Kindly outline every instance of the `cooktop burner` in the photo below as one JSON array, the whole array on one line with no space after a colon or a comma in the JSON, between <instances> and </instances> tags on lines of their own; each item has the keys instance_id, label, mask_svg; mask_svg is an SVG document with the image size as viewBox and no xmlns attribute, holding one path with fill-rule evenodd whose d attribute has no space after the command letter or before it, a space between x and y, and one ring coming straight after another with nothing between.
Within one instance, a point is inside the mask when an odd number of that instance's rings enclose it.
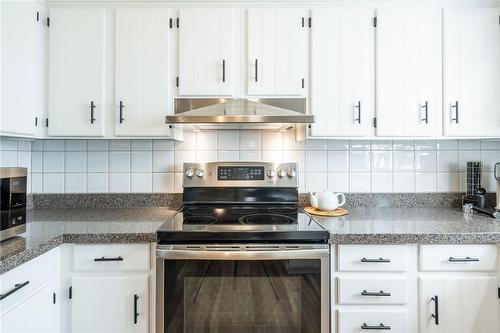
<instances>
[{"instance_id":1,"label":"cooktop burner","mask_svg":"<svg viewBox=\"0 0 500 333\"><path fill-rule=\"evenodd\" d=\"M292 224L297 223L296 219L289 216L277 214L267 213L255 213L257 214L246 215L239 218L239 222L243 224L269 224L273 225Z\"/></svg>"}]
</instances>

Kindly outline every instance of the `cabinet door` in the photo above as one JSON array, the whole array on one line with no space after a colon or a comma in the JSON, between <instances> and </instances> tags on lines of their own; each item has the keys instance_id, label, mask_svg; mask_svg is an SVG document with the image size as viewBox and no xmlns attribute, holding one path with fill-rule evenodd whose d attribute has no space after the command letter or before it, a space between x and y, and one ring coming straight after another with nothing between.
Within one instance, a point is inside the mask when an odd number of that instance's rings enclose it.
<instances>
[{"instance_id":1,"label":"cabinet door","mask_svg":"<svg viewBox=\"0 0 500 333\"><path fill-rule=\"evenodd\" d=\"M41 288L24 300L18 305L12 308L0 317L0 331L4 333L13 333L17 332L30 333L53 333L59 331L59 306L53 302L54 298L53 294L56 290L53 284L48 284Z\"/></svg>"},{"instance_id":2,"label":"cabinet door","mask_svg":"<svg viewBox=\"0 0 500 333\"><path fill-rule=\"evenodd\" d=\"M234 9L180 9L179 14L179 80L178 95L233 95L233 73L234 63L233 49L235 44L233 40L234 18Z\"/></svg>"},{"instance_id":3,"label":"cabinet door","mask_svg":"<svg viewBox=\"0 0 500 333\"><path fill-rule=\"evenodd\" d=\"M115 18L115 134L119 136L169 136L171 131L169 127L165 122L165 117L171 109L170 94L169 55L170 44L169 11L160 9L117 9Z\"/></svg>"},{"instance_id":4,"label":"cabinet door","mask_svg":"<svg viewBox=\"0 0 500 333\"><path fill-rule=\"evenodd\" d=\"M77 9L50 9L49 45L49 81L48 104L48 117L49 121L48 136L102 136L104 130L105 108L104 92L105 62L105 9Z\"/></svg>"},{"instance_id":5,"label":"cabinet door","mask_svg":"<svg viewBox=\"0 0 500 333\"><path fill-rule=\"evenodd\" d=\"M437 278L428 277L420 278L420 297L419 301L420 307L420 322L421 332L427 332L486 333L498 332L498 321L497 278L494 276L465 276L463 277ZM437 301L438 323L432 315L436 314L436 295Z\"/></svg>"},{"instance_id":6,"label":"cabinet door","mask_svg":"<svg viewBox=\"0 0 500 333\"><path fill-rule=\"evenodd\" d=\"M248 79L248 95L303 95L305 90L306 48L306 19L307 11L300 9L269 9L248 9Z\"/></svg>"},{"instance_id":7,"label":"cabinet door","mask_svg":"<svg viewBox=\"0 0 500 333\"><path fill-rule=\"evenodd\" d=\"M442 82L441 75L442 71L441 13L441 9L431 9L409 8L407 9L387 9L377 10L377 41L376 45L377 65L377 125L376 132L377 136L422 136L436 136L439 128L438 121L442 113L441 100Z\"/></svg>"},{"instance_id":8,"label":"cabinet door","mask_svg":"<svg viewBox=\"0 0 500 333\"><path fill-rule=\"evenodd\" d=\"M444 13L444 85L445 89L444 98L444 135L449 136L472 137L476 136L485 137L500 137L500 93L500 29L499 20L500 8L468 8L466 9L447 9Z\"/></svg>"},{"instance_id":9,"label":"cabinet door","mask_svg":"<svg viewBox=\"0 0 500 333\"><path fill-rule=\"evenodd\" d=\"M316 118L316 122L311 125L310 135L319 137L330 136L369 136L371 132L371 125L374 112L374 72L375 60L374 56L375 36L372 20L375 12L369 9L337 9L317 9L312 11L311 50L311 109Z\"/></svg>"},{"instance_id":10,"label":"cabinet door","mask_svg":"<svg viewBox=\"0 0 500 333\"><path fill-rule=\"evenodd\" d=\"M133 332L148 332L148 274L114 275L93 275L75 274L72 278L72 332L100 332L107 333L114 332L118 333Z\"/></svg>"},{"instance_id":11,"label":"cabinet door","mask_svg":"<svg viewBox=\"0 0 500 333\"><path fill-rule=\"evenodd\" d=\"M34 1L2 1L1 21L2 26L1 33L1 57L2 61L1 82L2 95L0 109L0 134L12 135L34 136L37 126L42 126L40 117L35 124L35 117L39 117L43 109L43 91L44 45L45 41L42 14L42 4Z\"/></svg>"}]
</instances>

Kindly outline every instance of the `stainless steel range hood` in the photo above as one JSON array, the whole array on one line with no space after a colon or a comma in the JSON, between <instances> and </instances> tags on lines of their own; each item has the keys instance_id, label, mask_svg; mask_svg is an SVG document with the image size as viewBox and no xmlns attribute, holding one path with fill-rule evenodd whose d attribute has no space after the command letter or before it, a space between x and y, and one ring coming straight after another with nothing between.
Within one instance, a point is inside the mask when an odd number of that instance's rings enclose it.
<instances>
[{"instance_id":1,"label":"stainless steel range hood","mask_svg":"<svg viewBox=\"0 0 500 333\"><path fill-rule=\"evenodd\" d=\"M209 128L287 128L299 123L314 123L314 115L306 115L306 101L304 98L262 99L253 99L199 98L179 98L175 100L175 115L166 117L167 122L173 124L183 124L192 125L192 127Z\"/></svg>"}]
</instances>

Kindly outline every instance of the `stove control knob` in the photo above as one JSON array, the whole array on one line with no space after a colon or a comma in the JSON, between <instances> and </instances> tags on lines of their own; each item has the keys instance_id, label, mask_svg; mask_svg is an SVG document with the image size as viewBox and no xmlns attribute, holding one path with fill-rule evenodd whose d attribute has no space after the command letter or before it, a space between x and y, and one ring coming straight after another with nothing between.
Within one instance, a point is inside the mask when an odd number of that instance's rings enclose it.
<instances>
[{"instance_id":1,"label":"stove control knob","mask_svg":"<svg viewBox=\"0 0 500 333\"><path fill-rule=\"evenodd\" d=\"M273 169L268 169L267 171L267 175L269 178L273 178L276 174L276 171Z\"/></svg>"},{"instance_id":2,"label":"stove control knob","mask_svg":"<svg viewBox=\"0 0 500 333\"><path fill-rule=\"evenodd\" d=\"M193 177L195 173L193 168L190 168L186 170L185 173L186 177L191 178Z\"/></svg>"},{"instance_id":3,"label":"stove control knob","mask_svg":"<svg viewBox=\"0 0 500 333\"><path fill-rule=\"evenodd\" d=\"M296 171L294 169L290 168L287 171L287 173L288 177L292 178L296 176Z\"/></svg>"},{"instance_id":4,"label":"stove control knob","mask_svg":"<svg viewBox=\"0 0 500 333\"><path fill-rule=\"evenodd\" d=\"M277 173L278 177L282 178L283 177L287 175L288 174L284 171L286 170L280 169L278 169Z\"/></svg>"},{"instance_id":5,"label":"stove control knob","mask_svg":"<svg viewBox=\"0 0 500 333\"><path fill-rule=\"evenodd\" d=\"M198 169L196 172L196 176L200 178L201 178L205 175L205 171L201 169Z\"/></svg>"}]
</instances>

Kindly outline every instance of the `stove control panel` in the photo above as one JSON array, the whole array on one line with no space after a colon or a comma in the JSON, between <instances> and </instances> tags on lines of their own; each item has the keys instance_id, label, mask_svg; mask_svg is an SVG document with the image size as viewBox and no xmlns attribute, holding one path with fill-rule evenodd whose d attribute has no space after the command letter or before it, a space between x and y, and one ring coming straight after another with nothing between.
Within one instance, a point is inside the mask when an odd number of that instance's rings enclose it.
<instances>
[{"instance_id":1,"label":"stove control panel","mask_svg":"<svg viewBox=\"0 0 500 333\"><path fill-rule=\"evenodd\" d=\"M294 187L298 187L297 170L297 163L276 163L254 162L213 162L209 163L184 163L184 170L183 187Z\"/></svg>"}]
</instances>

